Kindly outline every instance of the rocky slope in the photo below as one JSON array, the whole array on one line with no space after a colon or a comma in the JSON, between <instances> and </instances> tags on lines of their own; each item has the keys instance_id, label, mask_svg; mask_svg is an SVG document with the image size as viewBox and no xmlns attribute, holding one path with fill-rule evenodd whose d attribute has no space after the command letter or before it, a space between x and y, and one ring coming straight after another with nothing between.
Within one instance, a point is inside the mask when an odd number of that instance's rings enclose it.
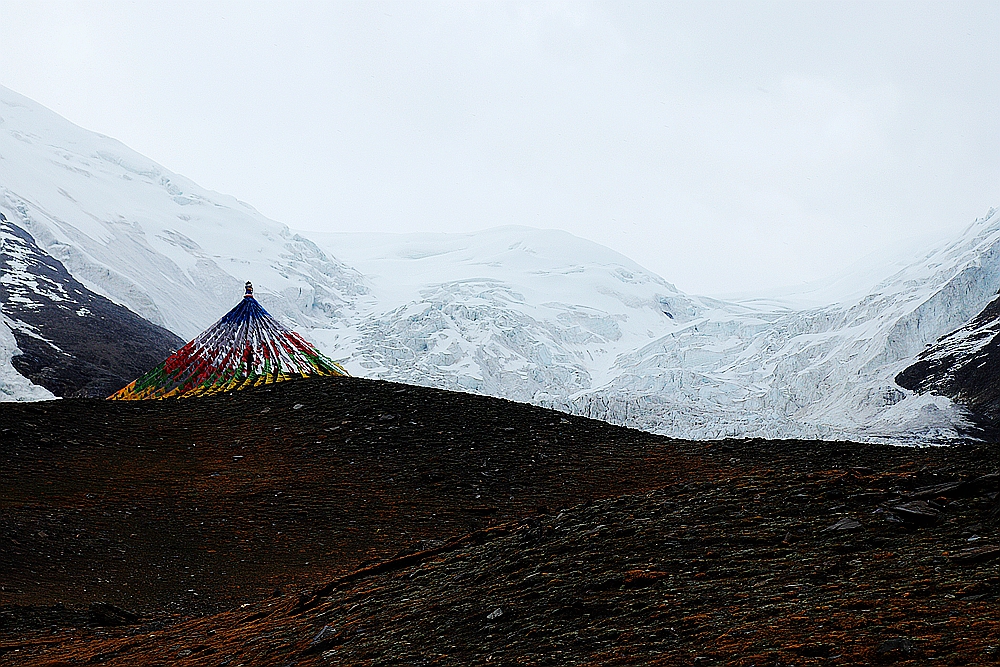
<instances>
[{"instance_id":1,"label":"rocky slope","mask_svg":"<svg viewBox=\"0 0 1000 667\"><path fill-rule=\"evenodd\" d=\"M996 337L1000 330L1000 299L995 298L982 312L966 325L944 336L921 352L916 361L896 376L896 383L905 388L918 392L947 396L971 410L971 417L989 434L995 437L1000 431L1000 344Z\"/></svg>"},{"instance_id":2,"label":"rocky slope","mask_svg":"<svg viewBox=\"0 0 1000 667\"><path fill-rule=\"evenodd\" d=\"M20 352L10 362L20 374L57 396L106 397L161 361L184 343L181 339L164 328L153 325L125 308L90 291L71 276L60 262L43 252L28 233L13 224L0 214L0 309Z\"/></svg>"},{"instance_id":3,"label":"rocky slope","mask_svg":"<svg viewBox=\"0 0 1000 667\"><path fill-rule=\"evenodd\" d=\"M680 442L497 399L358 379L333 378L297 381L210 399L125 405L81 400L0 406L3 545L0 594L0 664L24 665L615 664L924 664L983 664L995 661L1000 552L997 530L1000 455L995 447L910 448L810 441Z\"/></svg>"},{"instance_id":4,"label":"rocky slope","mask_svg":"<svg viewBox=\"0 0 1000 667\"><path fill-rule=\"evenodd\" d=\"M566 507L591 498L651 487L680 472L671 444L663 438L508 401L354 378L308 378L200 399L127 403L74 399L40 404L0 404L0 530L6 536L0 604L88 604L93 601L109 602L141 613L218 611L271 594L275 587L304 586L320 573L347 571L371 560L503 520L534 514L540 507Z\"/></svg>"}]
</instances>

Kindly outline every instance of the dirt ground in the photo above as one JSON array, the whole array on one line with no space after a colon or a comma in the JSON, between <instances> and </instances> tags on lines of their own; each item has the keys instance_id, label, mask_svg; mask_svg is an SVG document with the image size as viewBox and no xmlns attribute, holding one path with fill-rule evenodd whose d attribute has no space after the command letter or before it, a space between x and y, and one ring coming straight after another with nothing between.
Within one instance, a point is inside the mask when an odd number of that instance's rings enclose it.
<instances>
[{"instance_id":1,"label":"dirt ground","mask_svg":"<svg viewBox=\"0 0 1000 667\"><path fill-rule=\"evenodd\" d=\"M978 664L1000 663L1000 544L996 539L1000 457L994 445L907 449L849 443L741 441L698 443L676 441L506 401L374 381L333 378L295 382L209 399L132 404L79 400L0 406L0 664L382 665L549 664Z\"/></svg>"}]
</instances>

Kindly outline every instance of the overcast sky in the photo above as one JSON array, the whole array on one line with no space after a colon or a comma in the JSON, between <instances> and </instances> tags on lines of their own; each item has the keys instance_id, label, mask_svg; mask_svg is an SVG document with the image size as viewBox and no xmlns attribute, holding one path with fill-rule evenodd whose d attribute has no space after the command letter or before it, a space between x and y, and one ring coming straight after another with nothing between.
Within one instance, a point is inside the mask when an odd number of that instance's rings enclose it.
<instances>
[{"instance_id":1,"label":"overcast sky","mask_svg":"<svg viewBox=\"0 0 1000 667\"><path fill-rule=\"evenodd\" d=\"M509 223L563 229L623 252L690 293L716 293L794 284L822 277L907 235L960 230L1000 201L1000 2L789 3L623 2L180 3L0 2L0 82L87 128L109 135L205 187L236 196L292 228L337 231L470 231Z\"/></svg>"}]
</instances>

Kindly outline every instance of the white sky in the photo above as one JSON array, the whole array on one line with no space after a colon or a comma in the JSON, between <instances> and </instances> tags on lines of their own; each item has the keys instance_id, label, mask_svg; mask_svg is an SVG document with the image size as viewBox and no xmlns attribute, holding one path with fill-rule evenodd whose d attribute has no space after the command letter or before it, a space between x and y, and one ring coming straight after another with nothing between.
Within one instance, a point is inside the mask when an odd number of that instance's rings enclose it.
<instances>
[{"instance_id":1,"label":"white sky","mask_svg":"<svg viewBox=\"0 0 1000 667\"><path fill-rule=\"evenodd\" d=\"M800 283L827 275L872 251L888 251L901 236L960 229L1000 202L1000 3L702 2L354 2L350 3L0 2L0 82L89 129L107 134L203 186L236 196L292 228L337 231L468 231L511 223L563 229L621 251L691 293L718 293Z\"/></svg>"}]
</instances>

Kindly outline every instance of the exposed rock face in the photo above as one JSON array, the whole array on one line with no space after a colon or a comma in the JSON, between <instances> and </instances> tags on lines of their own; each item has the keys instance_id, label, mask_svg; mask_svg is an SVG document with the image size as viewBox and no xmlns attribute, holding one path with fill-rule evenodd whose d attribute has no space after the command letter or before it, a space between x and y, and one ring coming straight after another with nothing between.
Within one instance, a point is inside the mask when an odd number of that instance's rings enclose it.
<instances>
[{"instance_id":1,"label":"exposed rock face","mask_svg":"<svg viewBox=\"0 0 1000 667\"><path fill-rule=\"evenodd\" d=\"M128 310L90 291L68 273L62 263L41 250L30 235L0 214L0 308L4 322L11 330L22 353L12 358L14 368L31 381L62 397L106 397L177 350L185 342L164 328L154 325Z\"/></svg>"},{"instance_id":2,"label":"exposed rock face","mask_svg":"<svg viewBox=\"0 0 1000 667\"><path fill-rule=\"evenodd\" d=\"M997 336L1000 331L1000 297L997 297L977 316L966 325L942 337L918 356L918 360L897 375L896 381L900 386L917 392L944 395L969 408L974 418L989 432L995 433L1000 426L1000 340Z\"/></svg>"}]
</instances>

